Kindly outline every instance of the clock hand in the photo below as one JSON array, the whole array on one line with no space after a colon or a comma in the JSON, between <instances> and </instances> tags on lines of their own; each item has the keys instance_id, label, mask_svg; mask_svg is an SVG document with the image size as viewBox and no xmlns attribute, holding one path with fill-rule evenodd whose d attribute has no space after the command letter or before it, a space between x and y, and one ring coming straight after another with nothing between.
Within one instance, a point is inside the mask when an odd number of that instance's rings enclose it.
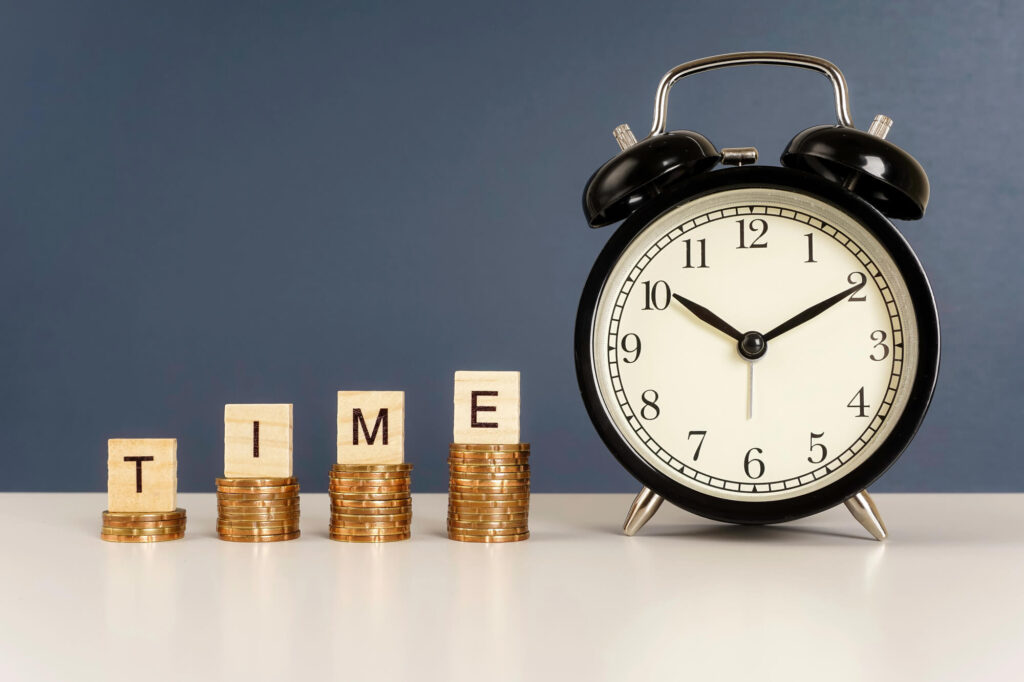
<instances>
[{"instance_id":1,"label":"clock hand","mask_svg":"<svg viewBox=\"0 0 1024 682\"><path fill-rule=\"evenodd\" d=\"M673 298L677 300L700 320L738 341L743 338L743 334L708 309L696 303L677 294L673 294Z\"/></svg>"},{"instance_id":2,"label":"clock hand","mask_svg":"<svg viewBox=\"0 0 1024 682\"><path fill-rule=\"evenodd\" d=\"M862 282L829 298L810 307L764 334L764 341L767 342L800 325L819 315L839 302L862 288L866 283Z\"/></svg>"}]
</instances>

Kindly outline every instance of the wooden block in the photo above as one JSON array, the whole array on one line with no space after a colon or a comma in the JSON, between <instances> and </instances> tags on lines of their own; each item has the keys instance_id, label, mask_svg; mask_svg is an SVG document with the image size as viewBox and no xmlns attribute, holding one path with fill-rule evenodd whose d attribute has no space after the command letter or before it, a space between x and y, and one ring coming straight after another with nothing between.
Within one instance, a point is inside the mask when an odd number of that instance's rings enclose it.
<instances>
[{"instance_id":1,"label":"wooden block","mask_svg":"<svg viewBox=\"0 0 1024 682\"><path fill-rule=\"evenodd\" d=\"M293 404L227 404L225 410L225 477L292 477L293 435Z\"/></svg>"},{"instance_id":2,"label":"wooden block","mask_svg":"<svg viewBox=\"0 0 1024 682\"><path fill-rule=\"evenodd\" d=\"M337 434L337 462L351 464L392 464L404 462L404 391L338 391Z\"/></svg>"},{"instance_id":3,"label":"wooden block","mask_svg":"<svg viewBox=\"0 0 1024 682\"><path fill-rule=\"evenodd\" d=\"M454 425L453 442L468 444L511 444L520 443L520 373L516 371L481 372L477 371L457 371L455 375L454 406Z\"/></svg>"},{"instance_id":4,"label":"wooden block","mask_svg":"<svg viewBox=\"0 0 1024 682\"><path fill-rule=\"evenodd\" d=\"M177 469L177 440L172 438L167 439L148 438L144 439L108 439L108 510L114 512L162 512L173 511L176 507Z\"/></svg>"}]
</instances>

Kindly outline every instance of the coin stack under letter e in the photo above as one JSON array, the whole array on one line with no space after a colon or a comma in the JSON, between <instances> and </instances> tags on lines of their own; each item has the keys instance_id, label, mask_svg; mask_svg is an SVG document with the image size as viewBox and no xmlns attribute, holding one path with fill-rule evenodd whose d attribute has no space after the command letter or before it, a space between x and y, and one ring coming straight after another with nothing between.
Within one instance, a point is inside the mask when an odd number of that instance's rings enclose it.
<instances>
[{"instance_id":1,"label":"coin stack under letter e","mask_svg":"<svg viewBox=\"0 0 1024 682\"><path fill-rule=\"evenodd\" d=\"M447 526L449 539L467 542L491 543L514 542L529 539L528 519L530 487L529 444L520 442L520 372L459 372L455 373L453 442L449 454L449 501Z\"/></svg>"}]
</instances>

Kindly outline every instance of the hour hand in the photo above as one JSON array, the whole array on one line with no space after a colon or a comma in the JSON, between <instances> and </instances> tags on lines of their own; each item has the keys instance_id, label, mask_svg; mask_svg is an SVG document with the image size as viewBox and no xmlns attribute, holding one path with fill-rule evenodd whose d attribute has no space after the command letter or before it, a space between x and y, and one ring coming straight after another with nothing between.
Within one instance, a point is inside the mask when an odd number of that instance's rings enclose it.
<instances>
[{"instance_id":1,"label":"hour hand","mask_svg":"<svg viewBox=\"0 0 1024 682\"><path fill-rule=\"evenodd\" d=\"M739 341L743 338L743 334L723 320L723 319L705 307L698 304L677 294L672 294L674 298L691 312L695 317L737 341Z\"/></svg>"}]
</instances>

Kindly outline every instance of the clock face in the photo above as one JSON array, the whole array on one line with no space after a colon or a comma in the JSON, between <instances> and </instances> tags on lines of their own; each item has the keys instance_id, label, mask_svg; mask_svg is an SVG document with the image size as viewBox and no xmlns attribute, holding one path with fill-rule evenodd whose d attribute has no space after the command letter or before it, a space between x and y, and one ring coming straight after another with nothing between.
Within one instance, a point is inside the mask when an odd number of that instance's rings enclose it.
<instances>
[{"instance_id":1,"label":"clock face","mask_svg":"<svg viewBox=\"0 0 1024 682\"><path fill-rule=\"evenodd\" d=\"M839 208L799 192L773 188L740 188L716 192L682 203L660 215L634 237L611 268L598 297L590 336L594 378L606 416L628 447L667 478L706 495L747 502L774 501L805 495L837 481L867 461L889 435L908 403L919 357L917 322L907 285L889 253L867 229Z\"/></svg>"}]
</instances>

